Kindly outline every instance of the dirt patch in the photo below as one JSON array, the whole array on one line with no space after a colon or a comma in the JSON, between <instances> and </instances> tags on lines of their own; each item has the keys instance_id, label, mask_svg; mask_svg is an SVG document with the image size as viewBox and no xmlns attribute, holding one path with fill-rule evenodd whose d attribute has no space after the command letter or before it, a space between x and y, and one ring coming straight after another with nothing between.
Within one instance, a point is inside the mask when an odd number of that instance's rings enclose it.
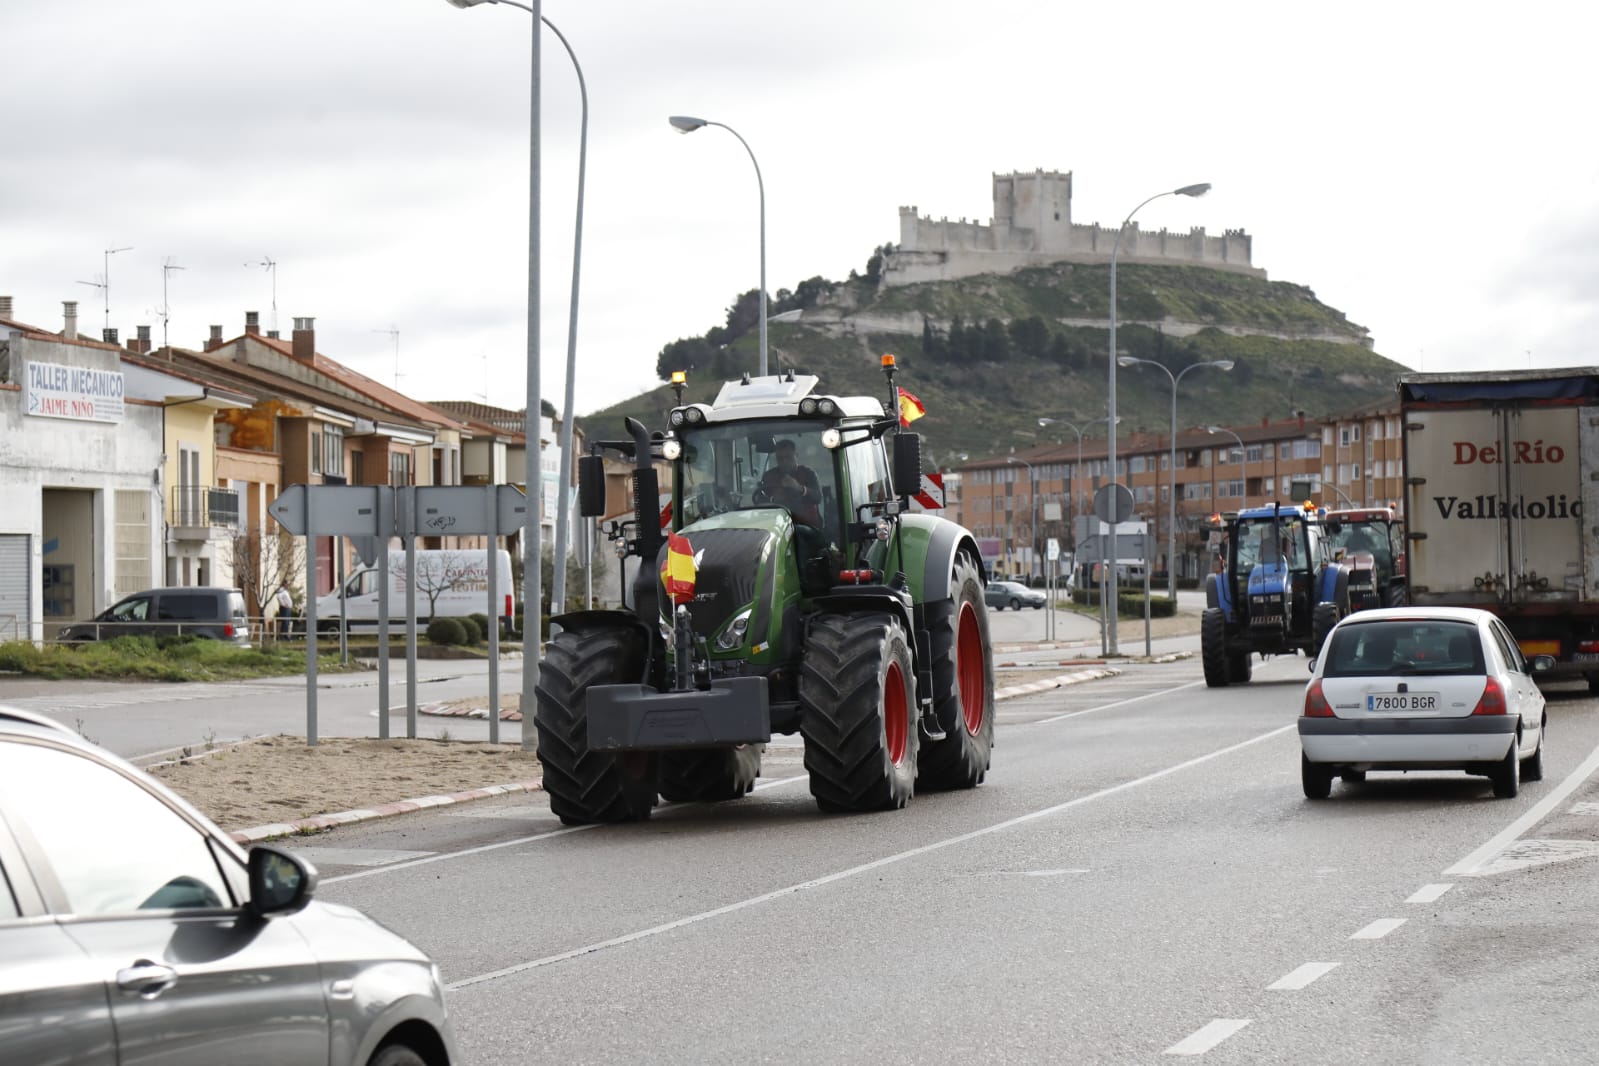
<instances>
[{"instance_id":1,"label":"dirt patch","mask_svg":"<svg viewBox=\"0 0 1599 1066\"><path fill-rule=\"evenodd\" d=\"M537 779L542 771L534 754L515 747L487 743L437 740L324 738L313 748L301 738L280 735L256 740L149 770L228 832L427 796Z\"/></svg>"}]
</instances>

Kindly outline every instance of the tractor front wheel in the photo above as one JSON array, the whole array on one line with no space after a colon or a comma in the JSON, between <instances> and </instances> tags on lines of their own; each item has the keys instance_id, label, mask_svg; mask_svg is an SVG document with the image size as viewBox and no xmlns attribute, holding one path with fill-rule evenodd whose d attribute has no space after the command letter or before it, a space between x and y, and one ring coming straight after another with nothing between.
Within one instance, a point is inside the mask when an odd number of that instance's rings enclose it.
<instances>
[{"instance_id":1,"label":"tractor front wheel","mask_svg":"<svg viewBox=\"0 0 1599 1066\"><path fill-rule=\"evenodd\" d=\"M949 598L927 604L926 613L932 662L934 709L946 738L923 743L917 756L917 781L926 790L974 788L982 782L990 764L994 733L994 676L987 614L983 599L983 586L977 564L967 555L959 556L952 571Z\"/></svg>"},{"instance_id":2,"label":"tractor front wheel","mask_svg":"<svg viewBox=\"0 0 1599 1066\"><path fill-rule=\"evenodd\" d=\"M549 642L540 668L535 719L545 792L549 795L552 812L568 825L647 819L657 800L655 755L636 752L619 753L593 752L588 745L586 695L592 685L638 682L644 674L645 635L633 627L605 626L565 629Z\"/></svg>"},{"instance_id":3,"label":"tractor front wheel","mask_svg":"<svg viewBox=\"0 0 1599 1066\"><path fill-rule=\"evenodd\" d=\"M902 621L889 614L873 613L860 615L830 614L817 617L810 626L799 685L804 761L813 795L824 812L853 812L902 808L913 794L919 737L913 662Z\"/></svg>"},{"instance_id":4,"label":"tractor front wheel","mask_svg":"<svg viewBox=\"0 0 1599 1066\"><path fill-rule=\"evenodd\" d=\"M1201 615L1201 647L1203 670L1207 687L1226 687L1231 679L1231 675L1226 638L1226 617L1221 608L1206 608Z\"/></svg>"},{"instance_id":5,"label":"tractor front wheel","mask_svg":"<svg viewBox=\"0 0 1599 1066\"><path fill-rule=\"evenodd\" d=\"M662 798L676 802L714 802L736 799L750 793L759 774L764 745L744 745L730 749L699 749L665 752L659 756L659 791Z\"/></svg>"},{"instance_id":6,"label":"tractor front wheel","mask_svg":"<svg viewBox=\"0 0 1599 1066\"><path fill-rule=\"evenodd\" d=\"M1312 618L1312 645L1309 658L1314 659L1318 657L1328 635L1339 620L1339 609L1337 603L1325 602L1316 605Z\"/></svg>"}]
</instances>

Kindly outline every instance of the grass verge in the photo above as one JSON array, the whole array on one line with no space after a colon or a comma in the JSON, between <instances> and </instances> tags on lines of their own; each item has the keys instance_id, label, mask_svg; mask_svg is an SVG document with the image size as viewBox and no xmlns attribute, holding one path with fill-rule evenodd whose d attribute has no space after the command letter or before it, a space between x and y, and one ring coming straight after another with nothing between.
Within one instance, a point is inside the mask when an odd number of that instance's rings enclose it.
<instances>
[{"instance_id":1,"label":"grass verge","mask_svg":"<svg viewBox=\"0 0 1599 1066\"><path fill-rule=\"evenodd\" d=\"M275 676L289 676L305 674L305 651L282 647L244 649L215 641L186 638L119 637L111 640L75 645L48 645L42 648L27 642L0 643L0 670L54 680L73 679L136 680L177 682L233 680ZM345 670L335 656L319 656L319 672L340 672Z\"/></svg>"}]
</instances>

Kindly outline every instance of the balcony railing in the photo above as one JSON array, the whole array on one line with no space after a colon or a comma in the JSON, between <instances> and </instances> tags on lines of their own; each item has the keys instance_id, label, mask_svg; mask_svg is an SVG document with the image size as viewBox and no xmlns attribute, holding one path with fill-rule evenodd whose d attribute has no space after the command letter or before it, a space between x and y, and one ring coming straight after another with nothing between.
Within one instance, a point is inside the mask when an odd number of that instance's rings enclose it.
<instances>
[{"instance_id":1,"label":"balcony railing","mask_svg":"<svg viewBox=\"0 0 1599 1066\"><path fill-rule=\"evenodd\" d=\"M192 529L236 528L239 520L239 495L237 490L195 485L172 486L168 521L172 527Z\"/></svg>"}]
</instances>

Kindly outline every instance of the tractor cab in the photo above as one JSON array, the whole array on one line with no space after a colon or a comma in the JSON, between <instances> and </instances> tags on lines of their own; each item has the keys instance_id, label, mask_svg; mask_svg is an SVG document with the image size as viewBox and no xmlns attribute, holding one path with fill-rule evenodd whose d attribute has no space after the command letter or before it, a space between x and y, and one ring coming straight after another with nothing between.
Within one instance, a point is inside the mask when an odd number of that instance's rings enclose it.
<instances>
[{"instance_id":1,"label":"tractor cab","mask_svg":"<svg viewBox=\"0 0 1599 1066\"><path fill-rule=\"evenodd\" d=\"M1401 605L1406 602L1405 567L1402 525L1393 507L1331 511L1325 518L1329 552L1333 558L1344 563L1350 570L1351 610L1375 607Z\"/></svg>"}]
</instances>

